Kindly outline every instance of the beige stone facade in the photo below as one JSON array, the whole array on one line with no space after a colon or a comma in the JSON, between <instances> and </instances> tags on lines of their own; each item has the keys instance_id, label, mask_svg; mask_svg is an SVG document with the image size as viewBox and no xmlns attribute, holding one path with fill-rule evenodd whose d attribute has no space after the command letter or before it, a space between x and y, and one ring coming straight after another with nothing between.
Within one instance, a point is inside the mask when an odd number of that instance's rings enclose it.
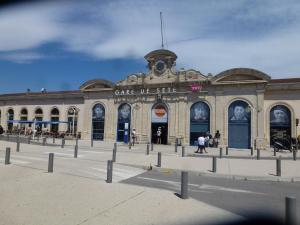
<instances>
[{"instance_id":1,"label":"beige stone facade","mask_svg":"<svg viewBox=\"0 0 300 225\"><path fill-rule=\"evenodd\" d=\"M155 108L157 104L166 109L167 119L163 122L166 126L166 140L168 144L174 143L176 138L182 138L185 144L193 144L191 137L192 130L197 136L197 129L205 129L214 135L218 129L221 134L221 144L235 147L233 134L243 132L248 136L244 141L249 142L248 147L253 146L262 148L270 146L271 132L271 126L273 126L272 136L277 128L278 133L285 129L290 136L295 137L300 133L299 127L296 128L296 119L300 117L300 79L273 79L268 75L255 69L241 68L230 69L214 76L210 74L205 75L195 70L175 70L175 64L177 56L168 50L156 50L145 56L150 70L147 74L132 74L125 79L115 84L109 81L99 79L86 82L76 91L33 93L12 94L0 95L1 124L5 130L8 129L8 120L14 120L14 126L18 125L18 121L26 118L21 113L23 108L28 111L27 120L32 121L36 117L35 110L39 107L42 111L42 121L52 121L51 113L54 107L59 111L58 120L71 123L59 123L59 132L69 131L72 124L72 114L69 109L75 107L77 115L77 132L81 133L83 139L97 138L93 134L93 108L100 103L106 113L103 118L104 126L102 139L106 141L114 141L118 139L120 127L119 112L120 105L127 103L130 107L130 130L136 129L138 141L143 142L153 141L157 131L152 129L154 125L153 113L160 112L161 108ZM283 110L289 117L286 123L277 127L271 124L272 111L277 106L284 106ZM201 111L201 107L195 110L195 114L204 115L206 119L192 122L192 107L199 102L206 103L208 115ZM241 104L247 105L246 110L247 116L239 124L233 116ZM52 125L48 124L44 129L50 129ZM8 115L9 111L13 113L13 117ZM230 106L235 107L230 111Z\"/></svg>"}]
</instances>

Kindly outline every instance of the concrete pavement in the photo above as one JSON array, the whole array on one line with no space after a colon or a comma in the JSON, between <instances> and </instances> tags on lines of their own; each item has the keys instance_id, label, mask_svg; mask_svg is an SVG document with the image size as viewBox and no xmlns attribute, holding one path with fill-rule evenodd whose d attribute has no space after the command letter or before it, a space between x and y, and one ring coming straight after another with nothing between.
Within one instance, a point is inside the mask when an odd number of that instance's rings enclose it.
<instances>
[{"instance_id":1,"label":"concrete pavement","mask_svg":"<svg viewBox=\"0 0 300 225\"><path fill-rule=\"evenodd\" d=\"M196 148L191 146L186 146L186 157L181 157L181 146L178 146L178 151L176 154L173 146L154 145L154 151L150 151L150 155L146 155L146 145L139 144L134 146L129 150L128 146L123 144L118 144L117 165L127 165L144 168L154 167L157 163L157 151L162 152L162 168L174 170L187 170L212 175L212 156L217 156L217 171L215 175L224 176L246 177L249 179L264 179L290 181L300 181L300 156L296 161L292 160L292 153L286 151L277 153L274 157L273 152L269 150L260 152L261 160L256 160L256 150L252 157L249 150L243 150L229 149L229 156L225 156L225 148L223 148L223 158L219 159L219 149L213 148L208 148L208 154L200 154L194 153ZM94 147L90 148L90 141L79 140L79 158L81 158L80 154L84 153L83 159L88 160L99 159L104 163L111 158L113 146L113 143L94 141ZM66 140L66 146L62 150L58 145L50 148L57 151L59 157L71 157L74 150L75 141L70 140ZM33 149L37 152L46 147L41 146L21 144L25 151ZM276 177L276 159L280 156L282 160L281 165L281 177ZM7 146L10 146L15 149L16 144L11 142L5 142ZM87 156L86 153L92 153ZM23 161L17 158L15 160ZM0 155L0 163L1 161L1 153Z\"/></svg>"},{"instance_id":2,"label":"concrete pavement","mask_svg":"<svg viewBox=\"0 0 300 225\"><path fill-rule=\"evenodd\" d=\"M0 209L0 224L8 225L32 224L30 225L80 224L84 225L91 224L121 225L178 224L206 224L210 222L218 222L238 219L240 221L241 217L227 211L193 199L183 200L175 196L173 192L118 183L108 184L100 180L60 172L48 173L44 171L12 164L7 166L0 164L0 178L1 182L0 189L1 196Z\"/></svg>"},{"instance_id":3,"label":"concrete pavement","mask_svg":"<svg viewBox=\"0 0 300 225\"><path fill-rule=\"evenodd\" d=\"M174 146L154 146L154 151L146 156L146 145L135 145L130 151L126 145L118 144L117 161L114 165L113 184L106 184L106 162L112 158L113 143L99 142L94 142L94 147L90 148L90 141L79 141L79 147L78 158L73 158L75 141L66 141L66 145L63 149L58 146L48 146L21 144L20 152L16 152L16 143L0 141L0 177L1 183L0 190L1 196L0 210L1 224L125 224L191 224L196 221L200 224L242 218L235 214L210 203L192 199L182 200L174 195L174 191L157 189L121 183L143 174L146 168L154 168L157 162L157 152L161 151L163 155L162 164L162 170L168 173L173 170L189 170L198 173L216 175L211 173L211 155L218 155L218 149L210 149L209 157L197 157L193 152L196 148L186 147L187 157L181 157L180 147L177 153L174 152ZM238 157L218 159L218 176L256 176L261 179L266 178L279 179L274 176L275 161L272 157L272 152L264 151L261 155L271 159L257 160L251 156L245 159L250 152L234 150L230 153ZM282 161L282 179L299 179L299 168L300 162L291 160L289 153L280 153L285 160ZM49 152L54 152L54 173L47 173L48 157ZM4 167L5 147L11 147L11 164Z\"/></svg>"}]
</instances>

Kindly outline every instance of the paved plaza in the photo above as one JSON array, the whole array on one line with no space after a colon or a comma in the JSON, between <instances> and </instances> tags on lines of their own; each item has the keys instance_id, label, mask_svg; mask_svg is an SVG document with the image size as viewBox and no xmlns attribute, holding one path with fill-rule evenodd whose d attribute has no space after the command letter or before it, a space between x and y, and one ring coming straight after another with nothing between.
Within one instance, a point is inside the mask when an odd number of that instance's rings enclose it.
<instances>
[{"instance_id":1,"label":"paved plaza","mask_svg":"<svg viewBox=\"0 0 300 225\"><path fill-rule=\"evenodd\" d=\"M116 161L113 165L113 184L106 183L107 175L107 161L112 159L114 143L100 142L94 142L92 147L89 141L79 140L78 158L74 158L74 151L75 141L67 139L64 148L60 147L61 140L57 139L53 146L51 138L47 140L47 146L42 146L42 139L38 141L33 141L29 144L21 143L20 152L16 152L16 142L0 140L0 174L1 184L0 189L1 197L0 210L1 224L123 224L202 224L222 222L234 220L241 220L247 217L244 208L248 204L255 208L256 202L252 199L261 199L257 204L257 209L266 206L262 204L271 204L275 206L261 212L275 213L280 218L284 218L284 195L298 196L300 173L300 157L295 161L289 151L281 152L274 156L272 150L260 151L261 158L257 161L256 150L251 157L250 150L237 150L230 149L227 156L224 146L222 159L218 148L209 148L207 154L195 154L195 147L185 146L185 157L182 157L182 147L178 146L176 153L174 146L153 145L153 152L149 145L149 155L147 155L147 144L138 144L129 149L128 145L118 143ZM189 171L190 183L190 198L185 200L178 197L173 193L180 193L180 170ZM54 153L54 173L47 173L49 153ZM6 147L11 147L11 164L4 165ZM281 176L276 176L276 159L281 156L282 171ZM212 156L217 156L217 173L212 173ZM157 167L157 153L162 152L162 168ZM263 199L271 198L272 202L268 203ZM271 185L276 191L266 188Z\"/></svg>"}]
</instances>

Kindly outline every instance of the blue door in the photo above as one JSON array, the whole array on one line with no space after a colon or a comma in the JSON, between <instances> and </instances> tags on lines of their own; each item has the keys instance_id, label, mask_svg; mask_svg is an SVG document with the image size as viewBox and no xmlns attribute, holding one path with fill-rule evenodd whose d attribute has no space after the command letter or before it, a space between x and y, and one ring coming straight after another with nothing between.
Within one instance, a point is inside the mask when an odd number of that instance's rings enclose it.
<instances>
[{"instance_id":1,"label":"blue door","mask_svg":"<svg viewBox=\"0 0 300 225\"><path fill-rule=\"evenodd\" d=\"M131 107L129 104L125 103L121 105L120 106L118 110L118 117L117 136L117 141L120 142L125 142L130 140L130 130L131 112ZM128 125L127 129L125 129L125 123L128 123ZM127 135L125 135L126 130L128 131Z\"/></svg>"},{"instance_id":2,"label":"blue door","mask_svg":"<svg viewBox=\"0 0 300 225\"><path fill-rule=\"evenodd\" d=\"M229 107L228 112L228 145L230 148L234 148L249 149L251 146L251 110L250 106L246 102L238 100L238 101L233 102Z\"/></svg>"},{"instance_id":3,"label":"blue door","mask_svg":"<svg viewBox=\"0 0 300 225\"><path fill-rule=\"evenodd\" d=\"M193 104L190 110L190 145L197 145L197 140L201 133L205 133L205 134L210 131L210 110L207 104L203 102L198 102L194 104Z\"/></svg>"}]
</instances>

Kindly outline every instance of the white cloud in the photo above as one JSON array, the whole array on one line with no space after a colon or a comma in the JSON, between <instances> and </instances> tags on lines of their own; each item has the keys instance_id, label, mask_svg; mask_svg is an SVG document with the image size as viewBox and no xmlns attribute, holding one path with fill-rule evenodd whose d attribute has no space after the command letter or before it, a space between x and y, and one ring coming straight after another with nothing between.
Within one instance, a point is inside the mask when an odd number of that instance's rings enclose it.
<instances>
[{"instance_id":1,"label":"white cloud","mask_svg":"<svg viewBox=\"0 0 300 225\"><path fill-rule=\"evenodd\" d=\"M10 53L0 54L0 59L2 60L9 61L21 64L28 63L32 62L32 61L40 59L45 58L45 56L39 53L35 52L8 52Z\"/></svg>"},{"instance_id":2,"label":"white cloud","mask_svg":"<svg viewBox=\"0 0 300 225\"><path fill-rule=\"evenodd\" d=\"M160 47L160 29L159 12L163 11L166 25L165 32L169 48L177 53L179 67L191 67L206 73L211 72L215 74L224 70L234 67L249 67L259 69L275 77L298 76L300 69L300 47L298 43L300 39L300 3L296 0L288 0L284 2L277 0L255 1L238 0L226 1L208 0L198 1L194 0L186 1L156 0L148 1L130 0L102 1L79 2L76 4L72 1L60 3L58 2L44 3L18 7L0 11L0 52L4 51L2 58L6 55L6 59L15 61L13 55L17 56L16 50L20 52L19 57L25 58L24 51L31 52L35 50L44 43L58 42L62 43L67 51L84 53L98 59L133 58L141 58L150 51ZM30 60L38 59L42 55L37 55ZM13 51L11 56L6 52ZM30 54L26 56L30 58Z\"/></svg>"}]
</instances>

